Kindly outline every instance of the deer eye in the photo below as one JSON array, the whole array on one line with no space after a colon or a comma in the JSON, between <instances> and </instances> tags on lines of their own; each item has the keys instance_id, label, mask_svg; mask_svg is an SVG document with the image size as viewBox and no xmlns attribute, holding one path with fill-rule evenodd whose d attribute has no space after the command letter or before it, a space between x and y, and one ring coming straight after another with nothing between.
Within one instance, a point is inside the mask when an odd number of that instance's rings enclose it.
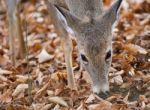
<instances>
[{"instance_id":1,"label":"deer eye","mask_svg":"<svg viewBox=\"0 0 150 110\"><path fill-rule=\"evenodd\" d=\"M81 57L82 61L86 62L87 64L88 60L87 57L85 55L81 54Z\"/></svg>"},{"instance_id":2,"label":"deer eye","mask_svg":"<svg viewBox=\"0 0 150 110\"><path fill-rule=\"evenodd\" d=\"M107 59L108 61L111 56L111 50L109 50L106 54L105 60L107 61Z\"/></svg>"}]
</instances>

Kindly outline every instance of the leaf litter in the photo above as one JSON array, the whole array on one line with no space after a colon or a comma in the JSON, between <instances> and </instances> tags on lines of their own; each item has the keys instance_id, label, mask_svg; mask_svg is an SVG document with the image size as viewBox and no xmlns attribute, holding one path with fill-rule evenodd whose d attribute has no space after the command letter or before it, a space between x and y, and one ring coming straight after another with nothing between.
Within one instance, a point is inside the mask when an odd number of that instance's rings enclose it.
<instances>
[{"instance_id":1,"label":"leaf litter","mask_svg":"<svg viewBox=\"0 0 150 110\"><path fill-rule=\"evenodd\" d=\"M30 68L28 71L26 62L18 59L18 67L12 67L9 59L8 36L8 29L5 10L4 0L1 0L0 3L1 8L0 9L0 29L0 109L3 110L66 110L127 110L135 109L136 110L150 110L150 18L150 4L149 0L136 0L124 1L121 10L118 21L114 30L113 35L113 59L112 66L110 69L109 79L111 92L109 97L105 99L100 98L92 93L90 79L87 73L83 69L82 73L79 69L79 65L77 47L75 42L73 38L73 66L77 68L74 70L78 91L72 91L66 86L67 82L66 73L66 67L64 61L64 55L63 50L61 46L60 40L56 32L55 33L55 28L51 20L49 19L47 10L44 4L43 0L27 0L19 5L23 8L21 9L26 15L26 21L23 13L20 13L23 24L26 22L28 23L28 33L27 35L29 51L29 64ZM28 72L30 72L32 81L32 94L33 100L32 104L28 105L28 87L27 83L28 81ZM114 0L104 0L104 3L107 9Z\"/></svg>"}]
</instances>

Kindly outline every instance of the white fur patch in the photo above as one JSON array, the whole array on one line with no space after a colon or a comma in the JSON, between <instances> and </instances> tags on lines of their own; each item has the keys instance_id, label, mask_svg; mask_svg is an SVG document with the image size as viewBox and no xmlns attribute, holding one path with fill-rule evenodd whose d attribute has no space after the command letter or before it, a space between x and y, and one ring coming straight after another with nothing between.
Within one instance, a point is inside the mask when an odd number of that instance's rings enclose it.
<instances>
[{"instance_id":1,"label":"white fur patch","mask_svg":"<svg viewBox=\"0 0 150 110\"><path fill-rule=\"evenodd\" d=\"M95 85L92 87L93 92L99 94L101 92L105 93L105 92L109 91L109 84L105 83L107 84Z\"/></svg>"},{"instance_id":2,"label":"white fur patch","mask_svg":"<svg viewBox=\"0 0 150 110\"><path fill-rule=\"evenodd\" d=\"M92 87L93 92L99 94L101 90L100 86L97 85Z\"/></svg>"}]
</instances>

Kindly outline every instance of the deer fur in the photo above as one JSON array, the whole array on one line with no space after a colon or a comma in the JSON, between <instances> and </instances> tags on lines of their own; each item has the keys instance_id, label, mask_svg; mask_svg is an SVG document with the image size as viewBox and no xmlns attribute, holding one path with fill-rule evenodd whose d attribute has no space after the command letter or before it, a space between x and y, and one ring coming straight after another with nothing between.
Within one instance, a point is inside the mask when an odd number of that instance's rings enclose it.
<instances>
[{"instance_id":1,"label":"deer fur","mask_svg":"<svg viewBox=\"0 0 150 110\"><path fill-rule=\"evenodd\" d=\"M47 4L50 15L53 20L54 24L59 35L62 40L63 48L64 46L65 55L65 59L67 68L68 78L68 84L71 89L76 88L75 82L73 77L74 77L72 69L72 58L71 60L72 47L71 40L68 34L67 28L68 26L72 29L74 33L76 38L79 51L80 58L82 63L82 65L85 69L89 73L92 80L92 88L93 92L98 94L102 92L103 93L109 91L109 84L108 79L109 67L111 66L112 56L112 29L113 25L117 18L119 8L121 4L122 0L116 0L113 4L108 10L104 11L103 7L103 3L102 0L47 0L46 3Z\"/></svg>"}]
</instances>

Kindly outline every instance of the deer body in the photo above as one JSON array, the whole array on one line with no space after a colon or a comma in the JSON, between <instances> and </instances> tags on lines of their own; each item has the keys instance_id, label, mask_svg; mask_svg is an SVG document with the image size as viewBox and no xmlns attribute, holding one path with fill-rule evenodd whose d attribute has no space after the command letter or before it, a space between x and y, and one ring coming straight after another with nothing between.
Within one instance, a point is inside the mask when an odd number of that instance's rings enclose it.
<instances>
[{"instance_id":1,"label":"deer body","mask_svg":"<svg viewBox=\"0 0 150 110\"><path fill-rule=\"evenodd\" d=\"M98 94L102 92L103 93L109 91L108 75L109 71L108 71L111 64L112 48L112 38L111 34L113 25L116 20L118 10L122 1L123 0L118 0L106 11L103 10L103 5L102 0L47 0L46 3L48 7L50 14L55 26L58 33L61 38L65 53L65 59L67 68L68 76L68 85L71 89L75 88L75 82L73 77L74 77L72 69L72 61L71 56L72 46L70 37L68 36L67 27L68 26L72 29L75 35L77 40L77 44L79 48L79 52L81 60L81 62L86 71L88 71L91 77L92 81L92 86L93 92ZM62 20L60 16L64 17L66 21Z\"/></svg>"}]
</instances>

